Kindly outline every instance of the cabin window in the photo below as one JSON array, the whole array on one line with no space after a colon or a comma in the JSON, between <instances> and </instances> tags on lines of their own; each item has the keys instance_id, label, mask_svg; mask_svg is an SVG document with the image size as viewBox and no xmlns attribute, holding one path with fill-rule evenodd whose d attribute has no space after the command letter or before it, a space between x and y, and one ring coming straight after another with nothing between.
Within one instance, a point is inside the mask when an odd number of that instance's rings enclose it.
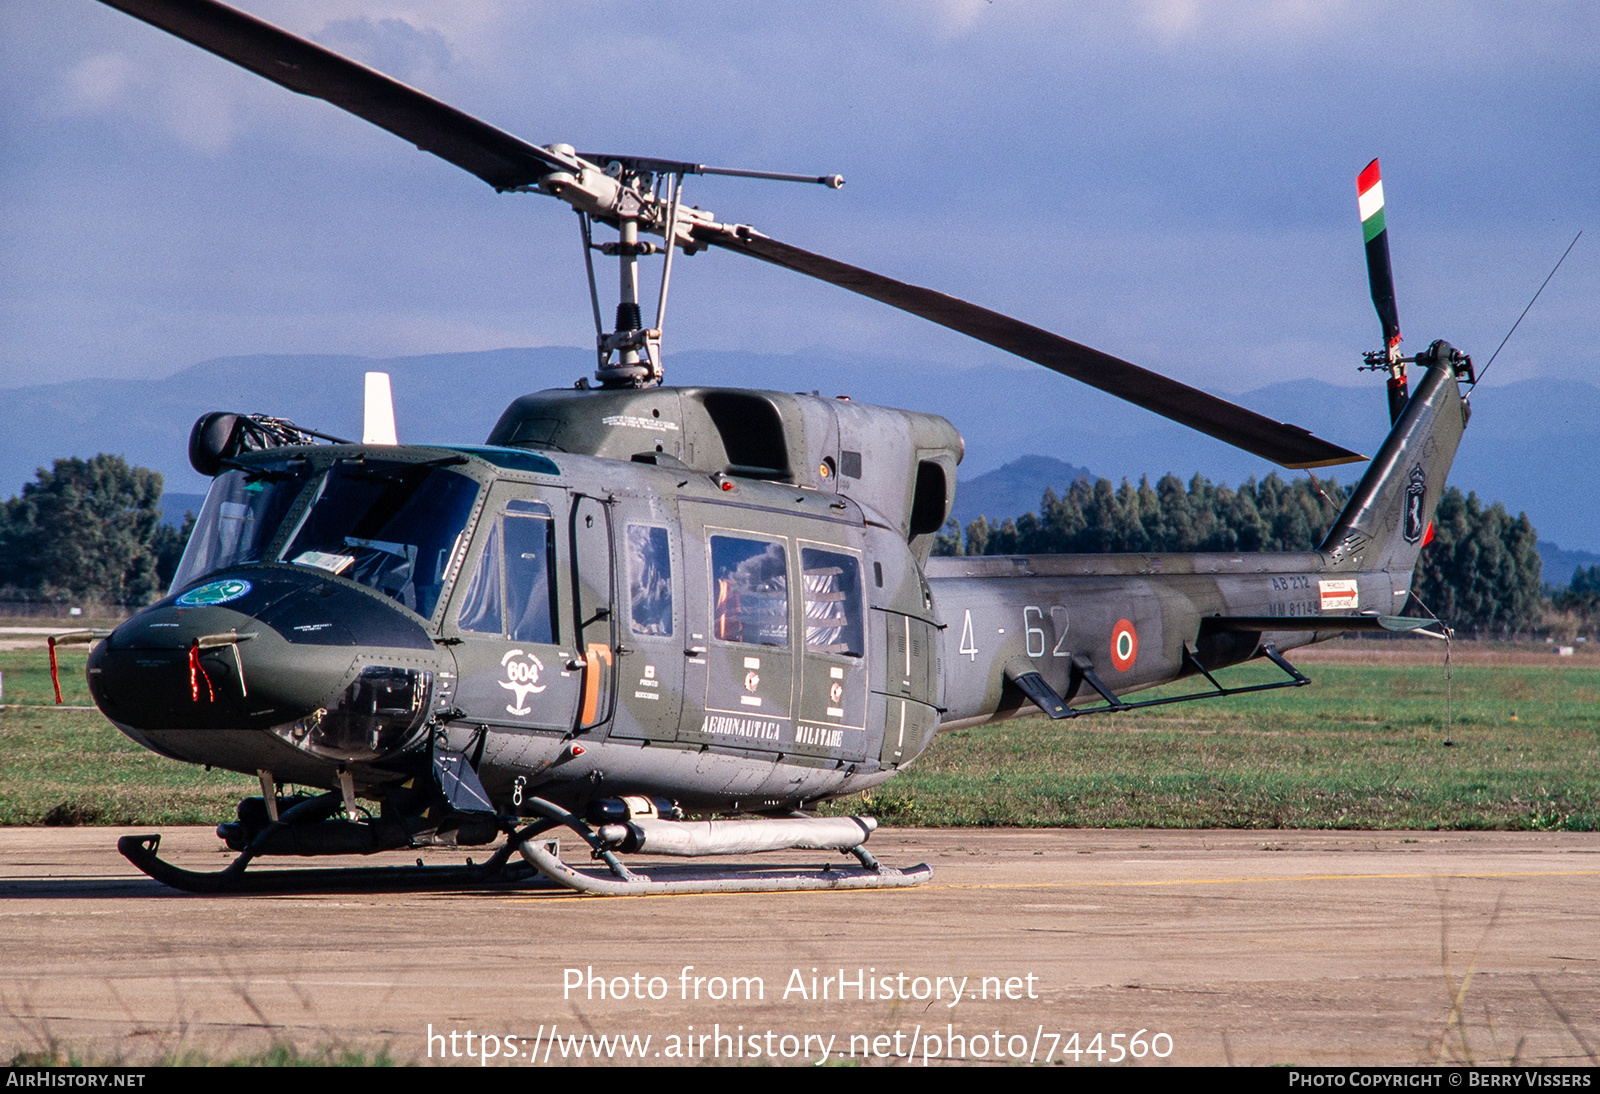
<instances>
[{"instance_id":1,"label":"cabin window","mask_svg":"<svg viewBox=\"0 0 1600 1094\"><path fill-rule=\"evenodd\" d=\"M548 644L556 643L555 610L555 525L549 507L537 502L513 501L491 524L485 546L458 615L458 626L464 631L504 635L514 641Z\"/></svg>"},{"instance_id":2,"label":"cabin window","mask_svg":"<svg viewBox=\"0 0 1600 1094\"><path fill-rule=\"evenodd\" d=\"M789 613L786 550L782 543L713 534L710 539L714 602L713 633L718 640L758 645L787 647L789 643Z\"/></svg>"},{"instance_id":3,"label":"cabin window","mask_svg":"<svg viewBox=\"0 0 1600 1094\"><path fill-rule=\"evenodd\" d=\"M860 561L852 554L805 547L801 549L806 645L807 651L855 657L864 656L863 602Z\"/></svg>"},{"instance_id":4,"label":"cabin window","mask_svg":"<svg viewBox=\"0 0 1600 1094\"><path fill-rule=\"evenodd\" d=\"M647 636L670 637L673 632L672 578L669 536L666 528L634 524L628 524L626 532L630 583L631 621L633 633Z\"/></svg>"}]
</instances>

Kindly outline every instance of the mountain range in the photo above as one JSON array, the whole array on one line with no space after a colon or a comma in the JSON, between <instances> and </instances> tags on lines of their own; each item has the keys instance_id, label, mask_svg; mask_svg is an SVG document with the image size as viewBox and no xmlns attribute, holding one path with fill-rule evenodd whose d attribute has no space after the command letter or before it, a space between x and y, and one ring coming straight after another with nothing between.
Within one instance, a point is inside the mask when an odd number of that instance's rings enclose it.
<instances>
[{"instance_id":1,"label":"mountain range","mask_svg":"<svg viewBox=\"0 0 1600 1094\"><path fill-rule=\"evenodd\" d=\"M360 435L362 372L376 368L392 373L400 439L418 442L481 442L510 400L529 391L570 384L593 369L593 351L567 346L383 359L318 355L236 357L203 362L162 379L77 381L9 388L0 396L0 497L15 491L55 458L111 452L162 472L175 495L202 491L207 482L186 464L187 434L196 417L213 408L266 412L339 436ZM1036 508L1044 483L1059 489L1086 468L1111 479L1200 474L1230 485L1274 471L1273 465L1033 366L993 365L962 370L893 358L850 358L828 353L775 355L685 350L668 358L672 383L811 391L943 414L961 429L968 445L956 510L963 520L1001 504L1009 516ZM1600 549L1600 506L1595 503L1600 467L1600 386L1537 378L1481 391L1471 400L1475 411L1450 481L1530 518L1543 539L1582 554ZM1229 397L1235 401L1371 455L1388 426L1382 386L1349 387L1318 380L1294 380ZM1319 476L1354 481L1362 464L1318 471Z\"/></svg>"},{"instance_id":2,"label":"mountain range","mask_svg":"<svg viewBox=\"0 0 1600 1094\"><path fill-rule=\"evenodd\" d=\"M994 470L961 482L952 516L964 525L982 515L994 522L1039 510L1045 489L1053 489L1058 495L1076 478L1098 478L1092 471L1048 457L1029 455ZM1600 565L1600 553L1580 550L1565 550L1555 543L1540 538L1536 545L1542 561L1542 576L1545 583L1557 589L1570 584L1575 570Z\"/></svg>"}]
</instances>

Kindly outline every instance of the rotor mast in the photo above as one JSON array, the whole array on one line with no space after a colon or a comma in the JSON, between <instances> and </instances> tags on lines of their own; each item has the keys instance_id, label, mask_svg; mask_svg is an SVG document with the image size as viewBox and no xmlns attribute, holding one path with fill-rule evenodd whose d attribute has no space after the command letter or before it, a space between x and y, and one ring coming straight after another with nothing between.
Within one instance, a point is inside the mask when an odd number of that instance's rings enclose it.
<instances>
[{"instance_id":1,"label":"rotor mast","mask_svg":"<svg viewBox=\"0 0 1600 1094\"><path fill-rule=\"evenodd\" d=\"M630 186L619 195L617 221L618 241L602 247L603 253L615 254L619 261L619 291L614 332L608 336L597 326L597 347L598 363L595 377L602 387L645 387L659 384L662 377L659 358L660 328L643 329L640 296L638 257L655 251L654 244L639 242L639 215L643 208L637 192ZM608 165L608 175L615 168L620 175L620 164ZM660 292L664 300L667 284L664 276ZM586 251L586 256L594 249L591 243ZM646 352L642 359L641 346Z\"/></svg>"},{"instance_id":2,"label":"rotor mast","mask_svg":"<svg viewBox=\"0 0 1600 1094\"><path fill-rule=\"evenodd\" d=\"M816 176L753 171L639 157L578 154L568 145L551 145L545 150L570 161L578 169L558 171L540 180L536 188L568 202L578 213L596 331L597 363L595 379L602 388L640 388L660 385L663 378L661 344L674 250L695 253L708 245L693 234L695 227L733 233L752 231L743 225L719 225L708 211L682 207L681 196L685 174L714 175L820 184L837 190L845 181L838 175ZM593 252L618 258L618 300L613 331L605 332L593 262ZM645 328L638 258L656 254L664 255L654 325ZM595 220L617 228L616 241L595 244L592 231ZM663 245L639 240L642 231L663 236Z\"/></svg>"}]
</instances>

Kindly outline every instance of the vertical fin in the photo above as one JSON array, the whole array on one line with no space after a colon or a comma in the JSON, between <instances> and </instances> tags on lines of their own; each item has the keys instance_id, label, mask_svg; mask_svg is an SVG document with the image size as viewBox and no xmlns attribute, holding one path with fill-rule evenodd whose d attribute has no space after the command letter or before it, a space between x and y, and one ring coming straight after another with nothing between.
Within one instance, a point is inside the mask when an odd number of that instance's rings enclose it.
<instances>
[{"instance_id":1,"label":"vertical fin","mask_svg":"<svg viewBox=\"0 0 1600 1094\"><path fill-rule=\"evenodd\" d=\"M1385 571L1406 578L1405 586L1426 538L1466 423L1467 409L1461 397L1456 372L1464 358L1447 343L1438 340L1417 361L1428 366L1417 389L1331 529L1320 550L1329 554L1333 570Z\"/></svg>"}]
</instances>

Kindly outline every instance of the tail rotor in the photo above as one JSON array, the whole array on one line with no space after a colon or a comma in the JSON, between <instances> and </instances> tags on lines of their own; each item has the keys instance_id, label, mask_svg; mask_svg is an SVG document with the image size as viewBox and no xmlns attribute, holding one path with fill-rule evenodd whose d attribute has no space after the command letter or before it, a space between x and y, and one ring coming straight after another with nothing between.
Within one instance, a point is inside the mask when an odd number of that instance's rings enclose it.
<instances>
[{"instance_id":1,"label":"tail rotor","mask_svg":"<svg viewBox=\"0 0 1600 1094\"><path fill-rule=\"evenodd\" d=\"M1363 230L1371 296L1381 324L1384 341L1384 350L1366 354L1367 368L1388 370L1388 401L1392 424L1397 421L1409 398L1406 361L1398 352L1401 339L1384 209L1384 200L1379 161L1375 158L1360 173L1357 181L1359 213Z\"/></svg>"}]
</instances>

